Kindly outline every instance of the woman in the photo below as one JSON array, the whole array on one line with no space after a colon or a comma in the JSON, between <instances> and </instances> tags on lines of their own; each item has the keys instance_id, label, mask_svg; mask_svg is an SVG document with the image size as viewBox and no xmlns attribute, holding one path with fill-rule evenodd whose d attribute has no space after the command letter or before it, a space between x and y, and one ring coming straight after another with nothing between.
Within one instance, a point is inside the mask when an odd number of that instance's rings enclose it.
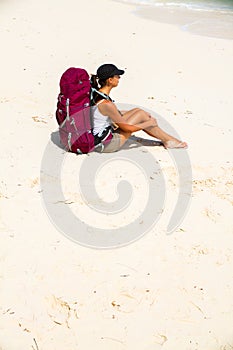
<instances>
[{"instance_id":1,"label":"woman","mask_svg":"<svg viewBox=\"0 0 233 350\"><path fill-rule=\"evenodd\" d=\"M114 152L119 150L130 136L133 133L137 131L142 130L152 137L161 140L165 148L187 148L187 143L180 141L163 131L158 125L156 119L152 117L149 113L139 108L135 108L128 111L119 111L109 96L112 88L118 86L119 80L124 71L119 69L114 64L102 64L97 70L97 75L92 75L91 80L91 84L94 89L93 103L96 107L93 113L93 133L95 137L95 141L96 145L102 142L107 144L99 151L106 152ZM110 138L111 140L107 143Z\"/></svg>"}]
</instances>

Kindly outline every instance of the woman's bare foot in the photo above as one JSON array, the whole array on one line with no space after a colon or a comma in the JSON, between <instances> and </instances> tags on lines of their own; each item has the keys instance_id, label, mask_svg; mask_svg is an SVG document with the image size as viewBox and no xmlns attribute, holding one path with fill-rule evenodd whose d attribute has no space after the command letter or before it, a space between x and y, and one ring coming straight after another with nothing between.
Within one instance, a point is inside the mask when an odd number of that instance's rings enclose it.
<instances>
[{"instance_id":1,"label":"woman's bare foot","mask_svg":"<svg viewBox=\"0 0 233 350\"><path fill-rule=\"evenodd\" d=\"M167 149L181 148L186 149L188 146L186 142L182 142L176 139L173 139L163 143L164 147Z\"/></svg>"}]
</instances>

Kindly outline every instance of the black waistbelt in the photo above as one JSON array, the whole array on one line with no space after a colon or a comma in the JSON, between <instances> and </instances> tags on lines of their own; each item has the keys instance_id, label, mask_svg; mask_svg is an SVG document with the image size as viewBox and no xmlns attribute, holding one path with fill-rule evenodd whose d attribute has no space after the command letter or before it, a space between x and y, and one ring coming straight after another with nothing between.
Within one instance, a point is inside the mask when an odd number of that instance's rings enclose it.
<instances>
[{"instance_id":1,"label":"black waistbelt","mask_svg":"<svg viewBox=\"0 0 233 350\"><path fill-rule=\"evenodd\" d=\"M109 126L105 128L102 132L100 136L97 134L98 135L94 135L94 142L95 146L97 145L106 139L113 130L111 126Z\"/></svg>"}]
</instances>

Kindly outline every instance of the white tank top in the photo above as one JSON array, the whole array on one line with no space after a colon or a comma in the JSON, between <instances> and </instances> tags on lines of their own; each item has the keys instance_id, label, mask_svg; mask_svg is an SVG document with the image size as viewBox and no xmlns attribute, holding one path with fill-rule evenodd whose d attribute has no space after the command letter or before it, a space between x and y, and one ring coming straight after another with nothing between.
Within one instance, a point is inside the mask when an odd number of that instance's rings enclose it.
<instances>
[{"instance_id":1,"label":"white tank top","mask_svg":"<svg viewBox=\"0 0 233 350\"><path fill-rule=\"evenodd\" d=\"M103 131L106 127L111 126L112 122L110 118L104 115L99 111L98 106L101 103L106 100L102 100L98 102L94 108L93 117L93 134L96 135L101 136Z\"/></svg>"}]
</instances>

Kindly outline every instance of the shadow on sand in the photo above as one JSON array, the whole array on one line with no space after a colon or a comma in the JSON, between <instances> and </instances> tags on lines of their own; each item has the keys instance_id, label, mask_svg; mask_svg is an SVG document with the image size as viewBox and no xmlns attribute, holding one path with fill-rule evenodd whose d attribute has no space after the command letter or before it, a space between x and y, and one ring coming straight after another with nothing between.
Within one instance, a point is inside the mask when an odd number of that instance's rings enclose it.
<instances>
[{"instance_id":1,"label":"shadow on sand","mask_svg":"<svg viewBox=\"0 0 233 350\"><path fill-rule=\"evenodd\" d=\"M139 147L144 146L163 146L162 142L154 140L146 139L132 135L126 142L121 149L130 149ZM51 133L51 141L58 147L63 150L65 150L65 147L60 143L60 139L59 132L58 130Z\"/></svg>"}]
</instances>

